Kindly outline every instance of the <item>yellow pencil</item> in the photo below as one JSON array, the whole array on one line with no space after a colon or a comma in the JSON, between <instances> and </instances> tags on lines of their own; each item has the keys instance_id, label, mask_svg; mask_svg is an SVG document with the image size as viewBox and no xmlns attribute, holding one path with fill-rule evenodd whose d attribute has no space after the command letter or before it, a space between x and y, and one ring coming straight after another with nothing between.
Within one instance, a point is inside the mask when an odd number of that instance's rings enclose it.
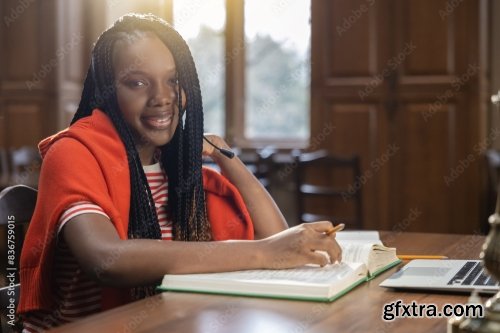
<instances>
[{"instance_id":1,"label":"yellow pencil","mask_svg":"<svg viewBox=\"0 0 500 333\"><path fill-rule=\"evenodd\" d=\"M448 259L448 257L447 256L439 255L397 255L399 259L404 260L423 259Z\"/></svg>"},{"instance_id":2,"label":"yellow pencil","mask_svg":"<svg viewBox=\"0 0 500 333\"><path fill-rule=\"evenodd\" d=\"M345 226L346 225L342 223L335 226L331 229L325 232L326 235L328 236L336 232L343 230Z\"/></svg>"}]
</instances>

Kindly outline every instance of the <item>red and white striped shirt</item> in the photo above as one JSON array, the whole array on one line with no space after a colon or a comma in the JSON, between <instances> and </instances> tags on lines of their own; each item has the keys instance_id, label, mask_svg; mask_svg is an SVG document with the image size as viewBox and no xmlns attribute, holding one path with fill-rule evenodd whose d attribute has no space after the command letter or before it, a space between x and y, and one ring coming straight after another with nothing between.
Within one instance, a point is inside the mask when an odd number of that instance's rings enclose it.
<instances>
[{"instance_id":1,"label":"red and white striped shirt","mask_svg":"<svg viewBox=\"0 0 500 333\"><path fill-rule=\"evenodd\" d=\"M26 314L23 319L24 328L22 332L43 332L52 327L58 326L101 311L101 287L93 280L88 277L77 262L63 238L59 237L57 242L54 261L54 286L56 305L52 311L37 311ZM165 172L161 169L160 163L148 166L143 166L154 200L163 240L172 240L172 225L171 220L167 214L168 192L168 180ZM99 206L88 202L77 202L64 211L59 220L58 234L66 222L79 215L89 213L101 214L109 218Z\"/></svg>"}]
</instances>

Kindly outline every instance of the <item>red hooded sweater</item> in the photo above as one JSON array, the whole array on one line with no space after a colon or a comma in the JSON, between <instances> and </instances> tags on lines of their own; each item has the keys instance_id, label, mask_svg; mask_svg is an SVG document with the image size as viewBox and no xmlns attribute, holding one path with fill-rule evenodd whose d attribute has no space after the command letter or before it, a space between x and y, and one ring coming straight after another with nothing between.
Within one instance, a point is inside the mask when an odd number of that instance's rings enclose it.
<instances>
[{"instance_id":1,"label":"red hooded sweater","mask_svg":"<svg viewBox=\"0 0 500 333\"><path fill-rule=\"evenodd\" d=\"M38 201L23 246L20 264L21 295L18 309L19 313L42 309L50 310L53 306L52 269L59 217L70 204L81 201L86 201L94 203L102 208L110 218L120 238L127 239L130 199L130 183L128 163L124 145L107 115L96 108L91 116L81 119L70 127L42 141L39 146L43 159L39 183ZM253 226L248 212L241 196L235 186L220 174L210 169L203 168L203 183L206 195L207 211L214 240L241 239L253 239ZM103 288L102 306L103 310L129 302L129 290L114 288Z\"/></svg>"}]
</instances>

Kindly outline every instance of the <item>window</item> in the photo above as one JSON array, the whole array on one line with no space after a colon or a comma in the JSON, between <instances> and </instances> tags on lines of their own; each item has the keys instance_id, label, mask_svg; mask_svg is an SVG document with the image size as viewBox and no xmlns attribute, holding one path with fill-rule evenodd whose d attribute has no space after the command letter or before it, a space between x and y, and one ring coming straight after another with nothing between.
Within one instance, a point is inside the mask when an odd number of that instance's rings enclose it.
<instances>
[{"instance_id":1,"label":"window","mask_svg":"<svg viewBox=\"0 0 500 333\"><path fill-rule=\"evenodd\" d=\"M205 131L225 136L229 141L243 147L255 147L267 145L273 145L277 147L297 147L298 143L305 146L310 134L309 116L310 76L310 0L173 0L173 23L175 27L187 41L196 63L201 85L205 118Z\"/></svg>"},{"instance_id":2,"label":"window","mask_svg":"<svg viewBox=\"0 0 500 333\"><path fill-rule=\"evenodd\" d=\"M224 40L225 32L225 0L176 0L174 4L173 12L175 28L186 40L191 50L197 69L200 82L203 102L205 131L225 136L225 75L224 56L225 44Z\"/></svg>"},{"instance_id":3,"label":"window","mask_svg":"<svg viewBox=\"0 0 500 333\"><path fill-rule=\"evenodd\" d=\"M306 140L309 136L309 112L310 52L309 1L259 0L245 1L244 15L245 21L245 49L246 53L245 84L244 134L247 139L252 140L260 138L274 140L278 139L282 140L293 139Z\"/></svg>"}]
</instances>

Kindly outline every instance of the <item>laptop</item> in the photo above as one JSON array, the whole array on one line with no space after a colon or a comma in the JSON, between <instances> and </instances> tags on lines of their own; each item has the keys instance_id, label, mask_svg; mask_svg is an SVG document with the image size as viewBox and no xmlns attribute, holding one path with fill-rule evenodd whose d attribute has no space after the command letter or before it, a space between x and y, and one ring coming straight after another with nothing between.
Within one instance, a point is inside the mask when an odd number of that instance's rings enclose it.
<instances>
[{"instance_id":1,"label":"laptop","mask_svg":"<svg viewBox=\"0 0 500 333\"><path fill-rule=\"evenodd\" d=\"M481 260L427 260L420 259L413 260L380 284L383 287L399 289L407 289L431 291L464 292L469 292L476 290L480 293L495 293L500 290L498 281L487 273L483 267Z\"/></svg>"}]
</instances>

